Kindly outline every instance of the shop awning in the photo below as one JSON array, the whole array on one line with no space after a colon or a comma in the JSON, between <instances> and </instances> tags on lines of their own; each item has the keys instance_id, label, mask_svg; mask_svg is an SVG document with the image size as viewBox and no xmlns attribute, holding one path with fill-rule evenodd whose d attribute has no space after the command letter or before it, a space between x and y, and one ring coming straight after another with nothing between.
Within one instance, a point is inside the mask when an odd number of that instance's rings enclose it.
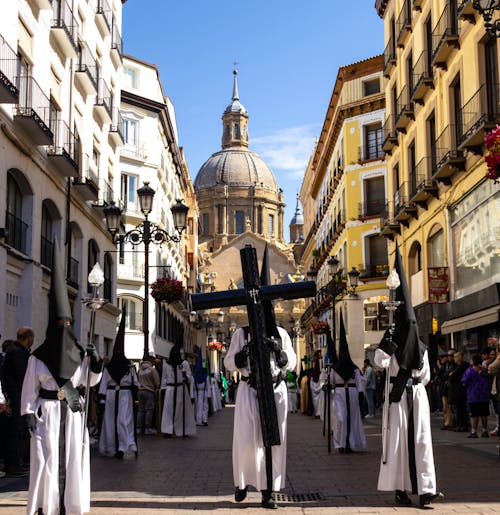
<instances>
[{"instance_id":1,"label":"shop awning","mask_svg":"<svg viewBox=\"0 0 500 515\"><path fill-rule=\"evenodd\" d=\"M443 323L441 327L441 334L449 334L472 328L490 324L499 321L499 312L500 306L497 305L493 307L461 317L449 320Z\"/></svg>"}]
</instances>

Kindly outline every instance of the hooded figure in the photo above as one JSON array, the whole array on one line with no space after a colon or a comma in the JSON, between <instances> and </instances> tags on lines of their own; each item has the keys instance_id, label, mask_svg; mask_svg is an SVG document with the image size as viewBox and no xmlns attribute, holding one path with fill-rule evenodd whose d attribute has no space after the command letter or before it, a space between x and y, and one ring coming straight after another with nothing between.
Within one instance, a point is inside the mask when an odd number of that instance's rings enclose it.
<instances>
[{"instance_id":1,"label":"hooded figure","mask_svg":"<svg viewBox=\"0 0 500 515\"><path fill-rule=\"evenodd\" d=\"M206 368L204 367L201 346L198 350L198 352L194 375L195 405L196 421L196 425L208 426L209 404L208 398L211 398L211 387Z\"/></svg>"},{"instance_id":2,"label":"hooded figure","mask_svg":"<svg viewBox=\"0 0 500 515\"><path fill-rule=\"evenodd\" d=\"M196 434L196 425L195 421L194 408L191 402L191 383L192 375L190 367L187 361L183 360L181 354L181 348L180 344L176 344L171 348L169 356L163 363L161 384L165 389L165 394L161 422L161 431L168 437L175 435L184 437Z\"/></svg>"},{"instance_id":3,"label":"hooded figure","mask_svg":"<svg viewBox=\"0 0 500 515\"><path fill-rule=\"evenodd\" d=\"M272 483L272 490L278 491L284 487L286 474L286 440L288 400L286 382L282 379L287 370L294 370L296 362L296 356L289 336L283 328L277 327L272 300L262 300L264 314L265 336L264 340L269 347L269 364L272 378L275 383L273 394L276 407L281 444L265 447L263 443L257 392L248 382L251 374L247 351L251 336L248 330L239 327L232 336L230 347L224 359L225 368L231 372L239 371L243 377L238 386L235 406L232 453L235 490L235 501L240 502L245 499L249 485L262 492L262 506L266 508L275 508L276 504L268 487L268 476ZM266 244L263 258L260 279L261 286L270 284L270 275L268 249Z\"/></svg>"},{"instance_id":4,"label":"hooded figure","mask_svg":"<svg viewBox=\"0 0 500 515\"><path fill-rule=\"evenodd\" d=\"M321 410L321 406L320 402L322 391L322 383L321 378L320 359L321 353L318 349L314 354L312 371L310 379L310 387L313 413L312 414L316 418L320 418Z\"/></svg>"},{"instance_id":5,"label":"hooded figure","mask_svg":"<svg viewBox=\"0 0 500 515\"><path fill-rule=\"evenodd\" d=\"M101 454L114 457L121 460L126 452L133 452L137 457L137 447L135 421L136 417L135 409L139 382L134 365L126 358L124 350L126 311L123 307L120 323L113 348L112 358L105 367L99 389L99 400L105 405L103 422L99 442L99 449Z\"/></svg>"},{"instance_id":6,"label":"hooded figure","mask_svg":"<svg viewBox=\"0 0 500 515\"><path fill-rule=\"evenodd\" d=\"M339 355L331 371L331 383L334 388L332 396L332 406L331 411L334 447L341 452L351 452L355 449L366 449L366 439L360 411L359 396L364 390L365 383L363 374L351 359L343 319L341 311L339 327Z\"/></svg>"},{"instance_id":7,"label":"hooded figure","mask_svg":"<svg viewBox=\"0 0 500 515\"><path fill-rule=\"evenodd\" d=\"M51 282L49 296L49 315L45 341L30 356L24 380L21 401L21 413L27 416L27 424L31 433L30 480L27 513L34 513L40 510L46 515L58 515L62 513L80 514L90 511L90 485L88 431L84 426L85 416L82 410L83 400L79 395L86 387L93 386L100 380L102 364L95 348L88 346L89 359L84 359L85 352L76 340L72 327L72 318L58 240L54 240Z\"/></svg>"},{"instance_id":8,"label":"hooded figure","mask_svg":"<svg viewBox=\"0 0 500 515\"><path fill-rule=\"evenodd\" d=\"M441 501L444 495L436 491L436 480L432 445L429 404L425 386L430 381L430 370L426 347L420 339L414 311L399 248L396 242L395 269L399 276L400 283L395 293L395 300L402 303L396 309L394 320L394 330L387 330L374 356L374 361L377 366L384 368L389 375L392 388L389 397L389 424L386 439L387 446L386 463L381 462L378 489L384 491L395 491L395 504L400 505L411 505L411 500L406 492L418 494L421 508L432 502Z\"/></svg>"}]
</instances>

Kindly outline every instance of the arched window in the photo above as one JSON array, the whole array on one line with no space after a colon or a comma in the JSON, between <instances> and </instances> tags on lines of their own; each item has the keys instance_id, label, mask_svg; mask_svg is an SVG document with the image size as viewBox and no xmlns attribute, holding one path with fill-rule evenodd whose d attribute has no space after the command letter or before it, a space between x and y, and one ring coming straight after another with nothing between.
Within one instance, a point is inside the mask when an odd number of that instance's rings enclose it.
<instances>
[{"instance_id":1,"label":"arched window","mask_svg":"<svg viewBox=\"0 0 500 515\"><path fill-rule=\"evenodd\" d=\"M10 172L7 176L7 195L6 226L6 243L21 252L26 253L27 247L27 233L28 225L22 220L23 208L23 196L20 187Z\"/></svg>"},{"instance_id":2,"label":"arched window","mask_svg":"<svg viewBox=\"0 0 500 515\"><path fill-rule=\"evenodd\" d=\"M140 299L132 297L120 297L119 302L119 306L121 310L124 307L126 311L125 326L127 330L132 331L142 331L142 309L143 303Z\"/></svg>"},{"instance_id":3,"label":"arched window","mask_svg":"<svg viewBox=\"0 0 500 515\"><path fill-rule=\"evenodd\" d=\"M53 218L45 201L42 205L41 245L41 253L40 260L41 264L51 269L52 267L52 259L54 240Z\"/></svg>"},{"instance_id":4,"label":"arched window","mask_svg":"<svg viewBox=\"0 0 500 515\"><path fill-rule=\"evenodd\" d=\"M409 257L409 269L408 271L410 276L413 275L422 270L422 255L421 246L419 242L414 242L410 248Z\"/></svg>"},{"instance_id":5,"label":"arched window","mask_svg":"<svg viewBox=\"0 0 500 515\"><path fill-rule=\"evenodd\" d=\"M106 252L104 259L104 277L103 294L103 298L111 302L112 300L112 295L113 263L112 258L109 252Z\"/></svg>"},{"instance_id":6,"label":"arched window","mask_svg":"<svg viewBox=\"0 0 500 515\"><path fill-rule=\"evenodd\" d=\"M235 234L242 234L244 231L244 212L242 211L236 211L235 214Z\"/></svg>"},{"instance_id":7,"label":"arched window","mask_svg":"<svg viewBox=\"0 0 500 515\"><path fill-rule=\"evenodd\" d=\"M437 267L446 266L446 261L444 251L444 231L440 226L436 226L436 227L432 229L428 238L428 261L430 267Z\"/></svg>"},{"instance_id":8,"label":"arched window","mask_svg":"<svg viewBox=\"0 0 500 515\"><path fill-rule=\"evenodd\" d=\"M99 249L97 244L95 240L91 239L88 243L88 255L87 276L91 271L94 266L99 260ZM92 288L89 282L87 285L87 291L92 294Z\"/></svg>"},{"instance_id":9,"label":"arched window","mask_svg":"<svg viewBox=\"0 0 500 515\"><path fill-rule=\"evenodd\" d=\"M234 125L234 137L237 139L241 138L240 137L240 132L239 125L240 124L236 123Z\"/></svg>"}]
</instances>

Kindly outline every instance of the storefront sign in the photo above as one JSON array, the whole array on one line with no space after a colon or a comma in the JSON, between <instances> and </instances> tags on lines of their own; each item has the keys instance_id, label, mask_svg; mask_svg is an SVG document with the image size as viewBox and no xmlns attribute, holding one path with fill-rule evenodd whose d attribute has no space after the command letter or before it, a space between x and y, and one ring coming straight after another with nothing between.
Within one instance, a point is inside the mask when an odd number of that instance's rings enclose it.
<instances>
[{"instance_id":1,"label":"storefront sign","mask_svg":"<svg viewBox=\"0 0 500 515\"><path fill-rule=\"evenodd\" d=\"M428 302L432 304L437 303L447 303L448 301L449 282L448 275L448 267L428 267L428 275L429 297Z\"/></svg>"}]
</instances>

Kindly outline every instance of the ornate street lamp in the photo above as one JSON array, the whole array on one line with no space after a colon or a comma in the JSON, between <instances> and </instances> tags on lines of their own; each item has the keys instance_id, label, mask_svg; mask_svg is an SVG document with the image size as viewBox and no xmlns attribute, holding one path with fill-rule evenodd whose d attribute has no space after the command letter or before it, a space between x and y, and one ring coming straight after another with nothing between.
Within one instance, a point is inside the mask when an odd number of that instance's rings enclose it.
<instances>
[{"instance_id":1,"label":"ornate street lamp","mask_svg":"<svg viewBox=\"0 0 500 515\"><path fill-rule=\"evenodd\" d=\"M494 22L491 21L494 14L496 10L500 10L500 0L473 0L472 6L483 16L485 28L487 33L493 37L498 38L500 34L500 20L497 20Z\"/></svg>"},{"instance_id":2,"label":"ornate street lamp","mask_svg":"<svg viewBox=\"0 0 500 515\"><path fill-rule=\"evenodd\" d=\"M353 265L352 270L348 272L349 284L351 291L350 295L354 297L358 296L355 292L355 291L359 283L359 279L360 273Z\"/></svg>"},{"instance_id":3,"label":"ornate street lamp","mask_svg":"<svg viewBox=\"0 0 500 515\"><path fill-rule=\"evenodd\" d=\"M124 234L119 234L122 210L112 202L103 210L106 220L107 228L110 233L115 244L129 242L134 247L142 243L144 244L144 286L145 290L143 310L143 323L144 345L143 359L147 359L149 355L149 243L160 245L169 241L180 242L182 233L186 227L187 215L189 208L178 199L171 208L176 234L171 235L156 224L149 221L148 217L152 209L155 190L149 186L149 182L145 182L137 191L141 211L145 218L139 225Z\"/></svg>"}]
</instances>

